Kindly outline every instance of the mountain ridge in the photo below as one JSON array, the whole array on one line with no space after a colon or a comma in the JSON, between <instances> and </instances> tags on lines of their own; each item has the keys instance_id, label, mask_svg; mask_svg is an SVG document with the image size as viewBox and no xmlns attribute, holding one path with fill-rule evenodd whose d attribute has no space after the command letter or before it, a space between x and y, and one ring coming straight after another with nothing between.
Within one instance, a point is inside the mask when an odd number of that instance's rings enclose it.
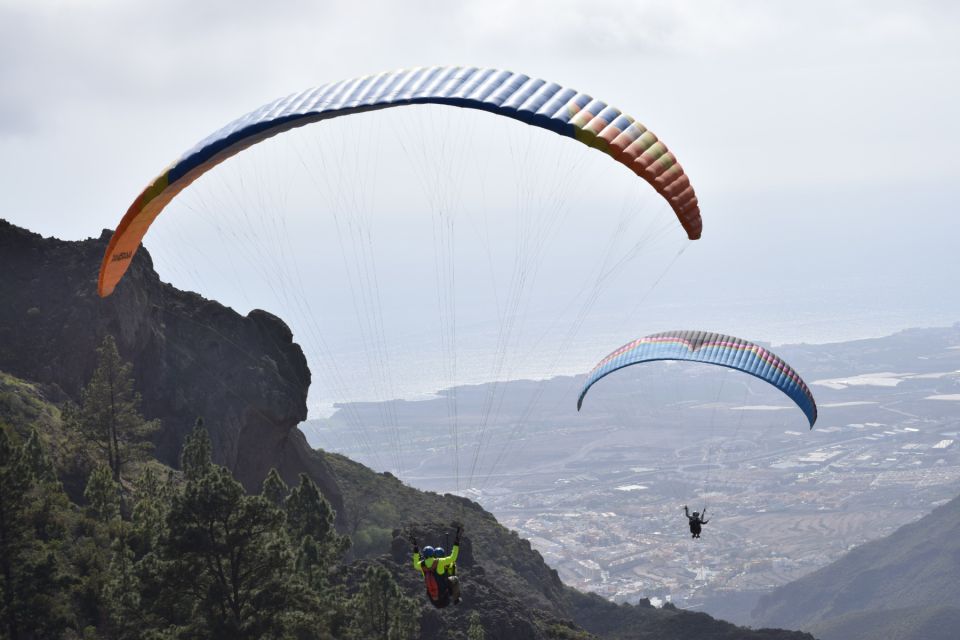
<instances>
[{"instance_id":1,"label":"mountain ridge","mask_svg":"<svg viewBox=\"0 0 960 640\"><path fill-rule=\"evenodd\" d=\"M804 629L825 629L854 614L898 610L908 607L928 609L943 608L945 613L952 617L956 606L956 595L960 590L960 496L916 521L902 526L889 536L863 544L832 563L807 576L776 589L768 595L761 597L754 611L754 618L760 624L772 624Z\"/></svg>"}]
</instances>

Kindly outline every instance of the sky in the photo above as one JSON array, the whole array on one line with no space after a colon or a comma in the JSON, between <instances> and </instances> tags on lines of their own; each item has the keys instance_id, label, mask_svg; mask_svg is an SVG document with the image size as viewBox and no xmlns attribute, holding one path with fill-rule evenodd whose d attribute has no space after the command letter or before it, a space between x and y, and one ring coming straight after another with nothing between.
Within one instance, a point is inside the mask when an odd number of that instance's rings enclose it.
<instances>
[{"instance_id":1,"label":"sky","mask_svg":"<svg viewBox=\"0 0 960 640\"><path fill-rule=\"evenodd\" d=\"M643 291L656 284L657 292L633 326L596 324L590 349L568 362L567 370L612 349L620 337L677 326L701 326L777 343L841 340L960 320L960 303L954 293L960 270L956 249L960 164L954 157L960 138L960 7L950 1L631 1L618 6L554 0L459 2L255 2L251 0L149 3L126 0L0 1L0 216L45 235L78 240L114 227L142 187L185 150L223 124L279 96L331 81L390 69L441 64L463 64L506 68L555 81L606 99L650 126L677 154L697 188L704 219L704 238L686 249L675 265L665 258L649 272L668 270L661 283L647 273ZM181 213L182 226L146 238L162 276L244 310L261 304L244 278L204 278L170 253L163 239L204 234L200 224ZM402 140L387 148L377 169L392 195L411 179L399 168ZM495 125L481 121L474 152L496 168L501 150L485 138ZM344 309L352 303L334 290L308 294L312 305ZM299 254L311 253L303 238L327 234L303 220L290 247ZM548 268L536 286L546 292L559 286L562 270ZM388 267L382 269L384 298L403 286ZM551 163L539 162L529 172L550 185ZM342 168L337 178L353 191L367 188ZM558 232L560 246L583 231L572 224ZM332 265L305 260L308 279ZM231 250L225 244L210 261L226 265ZM342 127L337 149L348 150L354 142ZM389 227L399 238L415 225ZM533 328L551 312L532 313ZM355 312L329 322L347 325ZM573 207L590 208L589 193ZM583 160L589 173L601 160Z\"/></svg>"}]
</instances>

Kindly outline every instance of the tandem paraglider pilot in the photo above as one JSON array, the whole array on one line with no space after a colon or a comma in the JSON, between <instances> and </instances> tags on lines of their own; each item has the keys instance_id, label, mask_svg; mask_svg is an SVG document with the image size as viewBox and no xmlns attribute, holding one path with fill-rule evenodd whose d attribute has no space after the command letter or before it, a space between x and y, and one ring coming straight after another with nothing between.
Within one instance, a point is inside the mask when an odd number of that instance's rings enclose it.
<instances>
[{"instance_id":1,"label":"tandem paraglider pilot","mask_svg":"<svg viewBox=\"0 0 960 640\"><path fill-rule=\"evenodd\" d=\"M462 531L462 527L458 527L456 533L453 546L449 556L445 556L445 550L441 547L425 546L421 551L415 538L411 540L413 547L413 565L423 576L428 597L433 605L437 608L444 608L451 603L458 604L461 600L461 593L459 581L456 575L456 561L458 556Z\"/></svg>"}]
</instances>

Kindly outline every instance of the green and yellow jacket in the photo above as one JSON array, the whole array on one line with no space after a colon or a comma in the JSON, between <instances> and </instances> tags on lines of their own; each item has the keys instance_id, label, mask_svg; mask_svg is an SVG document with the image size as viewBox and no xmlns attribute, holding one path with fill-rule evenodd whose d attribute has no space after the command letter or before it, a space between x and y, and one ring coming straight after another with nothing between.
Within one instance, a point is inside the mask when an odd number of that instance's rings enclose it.
<instances>
[{"instance_id":1,"label":"green and yellow jacket","mask_svg":"<svg viewBox=\"0 0 960 640\"><path fill-rule=\"evenodd\" d=\"M421 559L419 552L413 553L413 562L414 568L423 574L424 568L428 569L432 569L439 575L445 575L455 565L459 551L459 546L455 544L452 548L450 555L440 558L427 558Z\"/></svg>"}]
</instances>

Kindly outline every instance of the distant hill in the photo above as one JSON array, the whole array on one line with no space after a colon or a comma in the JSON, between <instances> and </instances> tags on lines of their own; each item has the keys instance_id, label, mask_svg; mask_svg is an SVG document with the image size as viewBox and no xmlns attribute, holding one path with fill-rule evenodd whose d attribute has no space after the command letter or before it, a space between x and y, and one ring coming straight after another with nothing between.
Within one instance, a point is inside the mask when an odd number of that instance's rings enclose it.
<instances>
[{"instance_id":1,"label":"distant hill","mask_svg":"<svg viewBox=\"0 0 960 640\"><path fill-rule=\"evenodd\" d=\"M890 536L857 547L837 561L807 576L776 589L771 594L760 599L753 616L758 624L817 631L821 638L907 638L960 637L960 626L955 625L960 601L960 498L956 498L916 522L903 526ZM885 619L891 627L879 635L851 635L855 629L882 626ZM921 628L937 627L942 623L952 630L950 635L937 636L920 633ZM893 635L894 629L909 626L917 635ZM906 623L907 619L915 621L915 627Z\"/></svg>"},{"instance_id":2,"label":"distant hill","mask_svg":"<svg viewBox=\"0 0 960 640\"><path fill-rule=\"evenodd\" d=\"M810 630L819 640L875 640L881 638L885 640L955 640L960 632L960 607L911 607L900 609L857 612L824 621L813 626Z\"/></svg>"}]
</instances>

